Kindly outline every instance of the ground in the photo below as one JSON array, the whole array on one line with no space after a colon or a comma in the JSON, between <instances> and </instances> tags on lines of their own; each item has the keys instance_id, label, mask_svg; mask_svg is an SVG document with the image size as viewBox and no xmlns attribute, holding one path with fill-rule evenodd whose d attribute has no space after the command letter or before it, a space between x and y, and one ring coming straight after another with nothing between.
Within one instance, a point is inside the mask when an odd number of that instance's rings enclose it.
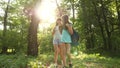
<instances>
[{"instance_id":1,"label":"ground","mask_svg":"<svg viewBox=\"0 0 120 68\"><path fill-rule=\"evenodd\" d=\"M72 54L72 58L73 68L120 68L120 58L115 58L100 56L100 54L99 53L93 54L87 54L80 52L77 54ZM46 66L48 67L46 68L54 68L53 59L53 55L41 55L36 59L37 60L32 63L34 63L38 60L43 60L39 62L41 63L37 66L39 66L41 68L40 65L44 67L43 68ZM61 64L60 63L59 68L61 68ZM60 62L60 57L59 59L59 64ZM35 65L30 64L33 66ZM34 68L36 67L31 67Z\"/></svg>"}]
</instances>

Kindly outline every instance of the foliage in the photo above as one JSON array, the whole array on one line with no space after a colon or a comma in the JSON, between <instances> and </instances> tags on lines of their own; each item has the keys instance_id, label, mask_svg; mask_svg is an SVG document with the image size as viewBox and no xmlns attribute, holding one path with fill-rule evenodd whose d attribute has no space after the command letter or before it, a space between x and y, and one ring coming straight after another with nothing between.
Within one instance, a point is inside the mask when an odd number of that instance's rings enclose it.
<instances>
[{"instance_id":1,"label":"foliage","mask_svg":"<svg viewBox=\"0 0 120 68\"><path fill-rule=\"evenodd\" d=\"M119 42L118 42L120 37L118 33L119 33L119 26L120 22L119 21L120 17L118 16L120 16L119 11L120 13L119 8L120 4L119 1L115 0L106 0L108 1L102 0L91 0L93 1L87 0L63 0L62 4L63 6L67 4L66 8L70 8L75 10L75 14L74 15L76 16L74 24L74 26L76 29L80 34L80 39L81 37L80 43L83 43L86 49L102 49L107 51L118 52L120 51L119 48ZM74 4L74 8L71 7L70 4ZM73 20L71 17L71 21ZM116 37L117 39L114 38ZM113 41L114 40L116 41Z\"/></svg>"},{"instance_id":2,"label":"foliage","mask_svg":"<svg viewBox=\"0 0 120 68\"><path fill-rule=\"evenodd\" d=\"M100 56L100 54L99 53L91 54L86 54L81 52L80 51L78 56L74 57L73 62L74 63L74 67L83 68L89 67L90 68L111 68L111 67L115 68L119 68L120 67L119 63L120 64L119 60L120 60L119 58L115 58ZM78 60L79 60L79 61L78 62Z\"/></svg>"},{"instance_id":3,"label":"foliage","mask_svg":"<svg viewBox=\"0 0 120 68\"><path fill-rule=\"evenodd\" d=\"M120 59L118 58L112 58L108 56L107 57L103 56L101 56L104 51L106 51L113 55L113 53L118 54L119 54L120 48L120 6L120 1L118 0L63 0L60 6L61 7L63 12L62 14L69 14L70 18L70 20L75 23L73 23L73 27L79 32L80 36L80 42L79 40L80 45L76 47L72 47L71 53L72 53L73 60L73 64L75 68L101 68L119 68L120 66ZM53 64L53 53L52 34L52 30L53 26L51 26L47 29L43 29L43 31L38 31L38 40L39 48L38 46L39 52L39 53L37 57L29 57L31 56L26 57L20 54L24 54L27 52L28 34L29 23L31 22L29 17L26 17L30 15L29 14L25 14L25 10L29 10L34 7L37 0L10 0L10 2L9 7L7 12L8 14L6 25L7 29L6 32L6 36L3 35L4 30L0 28L0 52L1 52L3 47L6 46L8 47L7 51L15 55L3 55L3 53L0 57L0 68L26 68L26 66L33 68L42 67L46 66L47 65ZM8 5L6 1L7 0L0 0L0 9L2 13L0 15L0 25L4 27L3 25L5 14L6 6ZM86 54L80 51L84 51L89 53L92 49L92 53L94 54ZM7 45L3 45L4 42ZM105 52L106 55L109 54ZM71 11L74 10L75 12ZM72 18L75 17L75 19ZM2 40L5 39L5 41ZM59 60L60 62L60 57Z\"/></svg>"},{"instance_id":4,"label":"foliage","mask_svg":"<svg viewBox=\"0 0 120 68\"><path fill-rule=\"evenodd\" d=\"M1 64L0 62L0 67L11 68L22 68L20 67L25 68L25 67L34 68L44 67L45 68L46 66L51 67L55 64L53 64L53 60L54 58L53 53L49 53L51 54L41 54L37 57L31 57L33 56L26 57L23 55L18 55L20 56L16 55L4 55L0 56L1 59L0 60ZM115 68L119 68L120 66L120 60L119 58L115 58L114 56L114 58L102 56L98 53L90 54L86 54L80 51L78 51L78 55L74 55L76 54L72 53L72 59L73 67L76 68L87 68L85 67L94 68L102 68L100 67L105 68L113 68L111 67Z\"/></svg>"},{"instance_id":5,"label":"foliage","mask_svg":"<svg viewBox=\"0 0 120 68\"><path fill-rule=\"evenodd\" d=\"M10 49L14 49L16 51L14 52L19 52L21 51L26 52L26 48L25 45L26 47L27 37L26 39L27 35L28 22L29 21L25 19L27 19L23 14L23 10L25 2L26 1L22 1L22 4L21 1L15 2L14 0L14 2L10 0L10 2L8 10L7 25L6 37L4 37L2 36L3 32L3 30L1 30L1 42L2 40L0 47L2 50L2 47L7 46L9 50ZM5 6L7 5L6 1L0 1L1 5L0 7L3 12L5 11ZM2 13L0 17L0 19L3 19L4 17L4 13ZM6 45L3 45L2 42L6 43ZM7 40L3 41L3 38ZM4 23L1 23L1 27L3 24ZM3 22L3 20L0 21Z\"/></svg>"},{"instance_id":6,"label":"foliage","mask_svg":"<svg viewBox=\"0 0 120 68\"><path fill-rule=\"evenodd\" d=\"M46 29L43 29L43 31L39 31L38 36L39 50L39 54L44 54L47 53L45 54L52 52L53 52L53 46L52 42L53 44L52 39L53 39L52 36L52 28L54 27L50 27Z\"/></svg>"},{"instance_id":7,"label":"foliage","mask_svg":"<svg viewBox=\"0 0 120 68\"><path fill-rule=\"evenodd\" d=\"M17 56L19 55L4 55L0 56L0 68L25 68L27 65L27 61L25 56L21 55Z\"/></svg>"}]
</instances>

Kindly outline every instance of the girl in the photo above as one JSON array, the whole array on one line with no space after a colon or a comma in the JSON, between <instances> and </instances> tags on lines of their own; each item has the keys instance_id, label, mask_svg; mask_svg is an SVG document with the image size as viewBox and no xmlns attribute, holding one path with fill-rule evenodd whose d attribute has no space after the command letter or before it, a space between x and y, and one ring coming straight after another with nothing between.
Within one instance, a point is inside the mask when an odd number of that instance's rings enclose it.
<instances>
[{"instance_id":1,"label":"girl","mask_svg":"<svg viewBox=\"0 0 120 68\"><path fill-rule=\"evenodd\" d=\"M61 43L62 41L61 48L61 54L63 62L64 68L67 66L66 63L66 54L67 54L69 61L69 67L71 68L72 66L71 59L70 50L71 46L70 43L72 42L71 39L71 34L73 34L72 26L69 22L68 16L67 15L63 15L65 16L62 16L62 21L63 23L62 28L63 26L62 32Z\"/></svg>"},{"instance_id":2,"label":"girl","mask_svg":"<svg viewBox=\"0 0 120 68\"><path fill-rule=\"evenodd\" d=\"M61 43L61 19L59 17L56 22L56 26L54 27L52 35L53 35L53 39L54 51L54 59L55 65L57 68L57 63L58 55L60 52L60 48L59 47Z\"/></svg>"}]
</instances>

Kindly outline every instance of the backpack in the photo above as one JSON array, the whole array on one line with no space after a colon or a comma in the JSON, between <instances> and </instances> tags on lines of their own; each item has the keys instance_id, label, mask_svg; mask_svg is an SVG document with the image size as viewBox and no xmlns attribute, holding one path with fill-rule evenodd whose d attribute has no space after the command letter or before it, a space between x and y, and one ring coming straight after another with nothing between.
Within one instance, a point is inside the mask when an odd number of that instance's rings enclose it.
<instances>
[{"instance_id":1,"label":"backpack","mask_svg":"<svg viewBox=\"0 0 120 68\"><path fill-rule=\"evenodd\" d=\"M79 39L79 35L78 32L76 32L73 28L73 34L71 36L72 43L71 44L72 46L76 46L79 45L79 41L78 43Z\"/></svg>"}]
</instances>

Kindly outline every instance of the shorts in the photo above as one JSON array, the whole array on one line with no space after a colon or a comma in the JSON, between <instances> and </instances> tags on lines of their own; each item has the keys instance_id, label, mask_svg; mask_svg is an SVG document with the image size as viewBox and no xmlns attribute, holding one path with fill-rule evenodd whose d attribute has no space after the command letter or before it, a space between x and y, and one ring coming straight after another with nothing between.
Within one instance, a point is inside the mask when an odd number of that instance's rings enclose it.
<instances>
[{"instance_id":1,"label":"shorts","mask_svg":"<svg viewBox=\"0 0 120 68\"><path fill-rule=\"evenodd\" d=\"M61 44L61 39L54 39L53 42L54 45L58 45Z\"/></svg>"}]
</instances>

